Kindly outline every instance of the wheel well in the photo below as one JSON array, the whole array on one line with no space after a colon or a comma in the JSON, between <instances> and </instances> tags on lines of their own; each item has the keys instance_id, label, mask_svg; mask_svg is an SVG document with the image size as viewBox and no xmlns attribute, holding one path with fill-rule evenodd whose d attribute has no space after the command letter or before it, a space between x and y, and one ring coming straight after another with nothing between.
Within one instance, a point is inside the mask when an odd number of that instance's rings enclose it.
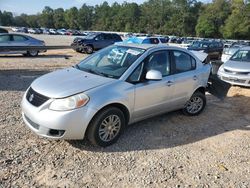
<instances>
[{"instance_id":1,"label":"wheel well","mask_svg":"<svg viewBox=\"0 0 250 188\"><path fill-rule=\"evenodd\" d=\"M203 87L198 87L200 88L196 89L194 93L198 91L204 94L205 96L205 91L207 90Z\"/></svg>"},{"instance_id":2,"label":"wheel well","mask_svg":"<svg viewBox=\"0 0 250 188\"><path fill-rule=\"evenodd\" d=\"M129 122L130 115L129 111L126 106L122 105L124 104L116 103L112 103L103 107L99 110L98 111L94 116L93 118L101 111L107 108L111 107L115 107L119 109L123 112L124 116L125 116L126 124Z\"/></svg>"}]
</instances>

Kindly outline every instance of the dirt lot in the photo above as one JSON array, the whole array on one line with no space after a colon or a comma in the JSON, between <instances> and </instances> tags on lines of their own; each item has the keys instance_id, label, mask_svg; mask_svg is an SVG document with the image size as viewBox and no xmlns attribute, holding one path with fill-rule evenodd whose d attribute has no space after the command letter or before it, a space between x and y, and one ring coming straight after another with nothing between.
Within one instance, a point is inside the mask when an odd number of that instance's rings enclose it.
<instances>
[{"instance_id":1,"label":"dirt lot","mask_svg":"<svg viewBox=\"0 0 250 188\"><path fill-rule=\"evenodd\" d=\"M234 187L241 188L250 187L250 89L239 87L231 87L227 98L223 101L209 95L205 111L199 117L186 117L177 111L137 123L129 127L116 144L104 149L91 146L85 141L54 141L38 137L29 130L24 124L21 117L20 101L23 94L32 81L39 76L53 70L70 66L84 58L84 54L78 54L71 50L54 50L46 53L36 58L30 58L19 56L0 56L0 187L125 187ZM71 38L46 36L39 36L45 39L47 43L66 45L71 42Z\"/></svg>"}]
</instances>

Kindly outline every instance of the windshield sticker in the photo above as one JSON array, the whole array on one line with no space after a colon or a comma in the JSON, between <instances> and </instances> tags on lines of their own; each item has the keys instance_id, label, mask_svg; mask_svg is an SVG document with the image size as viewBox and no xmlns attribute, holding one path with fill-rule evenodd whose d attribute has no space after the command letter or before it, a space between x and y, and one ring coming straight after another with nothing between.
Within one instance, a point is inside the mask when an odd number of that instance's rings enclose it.
<instances>
[{"instance_id":1,"label":"windshield sticker","mask_svg":"<svg viewBox=\"0 0 250 188\"><path fill-rule=\"evenodd\" d=\"M140 54L140 52L132 49L128 49L126 52L136 56Z\"/></svg>"}]
</instances>

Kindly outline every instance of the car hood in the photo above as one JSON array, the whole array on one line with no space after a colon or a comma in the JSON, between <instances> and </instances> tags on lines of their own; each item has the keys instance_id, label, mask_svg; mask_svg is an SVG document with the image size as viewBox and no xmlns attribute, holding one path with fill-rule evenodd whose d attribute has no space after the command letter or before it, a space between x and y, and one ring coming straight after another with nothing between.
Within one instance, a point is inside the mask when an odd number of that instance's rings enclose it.
<instances>
[{"instance_id":1,"label":"car hood","mask_svg":"<svg viewBox=\"0 0 250 188\"><path fill-rule=\"evenodd\" d=\"M231 71L247 72L250 72L250 62L233 61L232 61L231 60L227 61L224 65L224 68Z\"/></svg>"},{"instance_id":2,"label":"car hood","mask_svg":"<svg viewBox=\"0 0 250 188\"><path fill-rule=\"evenodd\" d=\"M49 73L40 77L34 81L31 85L32 88L37 92L48 97L53 98L62 98L82 92L86 91L99 86L115 81L114 79L110 78L103 77L98 75L92 74L79 70L75 68L66 68L68 69L64 69Z\"/></svg>"}]
</instances>

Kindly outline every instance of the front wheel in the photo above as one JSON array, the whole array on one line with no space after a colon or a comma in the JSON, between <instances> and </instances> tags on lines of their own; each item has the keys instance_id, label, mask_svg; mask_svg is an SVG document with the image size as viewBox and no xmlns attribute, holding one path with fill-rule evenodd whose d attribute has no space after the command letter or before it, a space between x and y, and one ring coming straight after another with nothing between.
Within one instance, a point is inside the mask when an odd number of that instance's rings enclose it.
<instances>
[{"instance_id":1,"label":"front wheel","mask_svg":"<svg viewBox=\"0 0 250 188\"><path fill-rule=\"evenodd\" d=\"M183 112L185 115L194 116L200 114L204 109L206 105L206 99L205 94L202 93L197 91L197 92L194 93L186 104L183 110Z\"/></svg>"},{"instance_id":2,"label":"front wheel","mask_svg":"<svg viewBox=\"0 0 250 188\"><path fill-rule=\"evenodd\" d=\"M32 57L34 57L38 56L38 51L32 50L33 51L28 51L27 54Z\"/></svg>"},{"instance_id":3,"label":"front wheel","mask_svg":"<svg viewBox=\"0 0 250 188\"><path fill-rule=\"evenodd\" d=\"M87 132L87 137L88 139L92 144L104 147L108 146L116 142L121 134L125 127L126 122L125 119L123 112L119 109L115 107L111 107L103 110L98 113L94 118L89 125Z\"/></svg>"},{"instance_id":4,"label":"front wheel","mask_svg":"<svg viewBox=\"0 0 250 188\"><path fill-rule=\"evenodd\" d=\"M91 54L95 51L94 50L93 46L89 45L87 45L85 50L87 54Z\"/></svg>"}]
</instances>

